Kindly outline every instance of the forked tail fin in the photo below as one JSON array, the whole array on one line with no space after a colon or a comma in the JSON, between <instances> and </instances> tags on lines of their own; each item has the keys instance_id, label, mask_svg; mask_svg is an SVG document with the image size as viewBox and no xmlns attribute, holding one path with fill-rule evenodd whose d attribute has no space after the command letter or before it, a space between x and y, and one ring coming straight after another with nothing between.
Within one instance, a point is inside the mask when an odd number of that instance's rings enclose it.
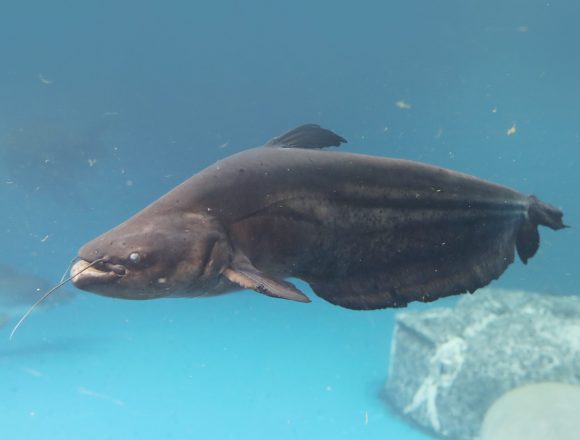
<instances>
[{"instance_id":1,"label":"forked tail fin","mask_svg":"<svg viewBox=\"0 0 580 440\"><path fill-rule=\"evenodd\" d=\"M516 241L516 246L518 254L523 263L527 263L528 259L534 256L538 249L540 240L538 229L538 225L546 226L554 230L558 230L567 227L562 221L563 213L560 209L541 201L534 196L530 196L530 203L527 217L522 224L519 229Z\"/></svg>"}]
</instances>

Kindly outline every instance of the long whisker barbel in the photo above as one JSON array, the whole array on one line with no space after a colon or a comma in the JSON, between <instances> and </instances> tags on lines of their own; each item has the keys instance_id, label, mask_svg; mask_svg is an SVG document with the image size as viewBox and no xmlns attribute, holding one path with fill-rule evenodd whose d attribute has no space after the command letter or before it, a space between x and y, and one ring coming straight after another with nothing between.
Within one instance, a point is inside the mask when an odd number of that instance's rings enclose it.
<instances>
[{"instance_id":1,"label":"long whisker barbel","mask_svg":"<svg viewBox=\"0 0 580 440\"><path fill-rule=\"evenodd\" d=\"M48 298L51 294L86 270L95 265L103 261L103 259L97 259L88 265L84 268L73 275L63 280L62 277L60 282L55 286L48 291L31 306L27 311L20 319L14 327L9 336L9 340L13 340L12 339L14 335L17 330L29 315L33 312L36 307ZM69 266L69 268L72 266L75 260L73 260Z\"/></svg>"},{"instance_id":2,"label":"long whisker barbel","mask_svg":"<svg viewBox=\"0 0 580 440\"><path fill-rule=\"evenodd\" d=\"M77 256L73 258L67 267L60 280L59 279L59 283L62 283L66 277L70 272L70 270L75 263L81 259L79 256Z\"/></svg>"}]
</instances>

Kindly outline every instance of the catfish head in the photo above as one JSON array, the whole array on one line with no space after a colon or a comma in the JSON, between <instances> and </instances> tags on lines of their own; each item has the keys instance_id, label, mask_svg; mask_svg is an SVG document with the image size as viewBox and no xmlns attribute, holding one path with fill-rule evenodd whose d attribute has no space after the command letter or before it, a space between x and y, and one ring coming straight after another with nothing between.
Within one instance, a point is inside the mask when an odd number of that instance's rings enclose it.
<instances>
[{"instance_id":1,"label":"catfish head","mask_svg":"<svg viewBox=\"0 0 580 440\"><path fill-rule=\"evenodd\" d=\"M148 299L171 296L203 296L215 294L220 282L220 275L229 264L232 258L232 250L226 234L218 221L207 215L191 213L160 212L155 215L137 215L86 244L79 251L79 261L75 263L71 270L72 281L77 288L106 296L128 299Z\"/></svg>"}]
</instances>

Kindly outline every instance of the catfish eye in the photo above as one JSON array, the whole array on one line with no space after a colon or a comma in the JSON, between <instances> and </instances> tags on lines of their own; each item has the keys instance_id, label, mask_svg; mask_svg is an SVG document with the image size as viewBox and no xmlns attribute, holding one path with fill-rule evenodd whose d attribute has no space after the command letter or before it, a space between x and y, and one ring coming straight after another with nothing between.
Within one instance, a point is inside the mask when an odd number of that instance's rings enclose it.
<instances>
[{"instance_id":1,"label":"catfish eye","mask_svg":"<svg viewBox=\"0 0 580 440\"><path fill-rule=\"evenodd\" d=\"M141 261L141 256L138 252L134 252L129 255L129 261L134 264L139 264Z\"/></svg>"}]
</instances>

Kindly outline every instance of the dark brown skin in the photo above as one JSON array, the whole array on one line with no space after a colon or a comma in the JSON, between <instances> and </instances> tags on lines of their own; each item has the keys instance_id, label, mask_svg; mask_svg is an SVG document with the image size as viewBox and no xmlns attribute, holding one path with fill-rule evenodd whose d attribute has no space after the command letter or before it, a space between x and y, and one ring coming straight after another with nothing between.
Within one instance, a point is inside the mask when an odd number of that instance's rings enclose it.
<instances>
[{"instance_id":1,"label":"dark brown skin","mask_svg":"<svg viewBox=\"0 0 580 440\"><path fill-rule=\"evenodd\" d=\"M345 141L340 136L314 125L306 125L293 130L260 147L231 156L200 172L125 222L82 247L79 252L80 261L72 268L73 281L78 288L109 296L130 299L143 299L172 296L208 296L248 288L270 296L308 302L307 296L283 279L292 276L308 282L316 294L334 304L353 309L372 309L403 306L412 301L431 301L440 297L476 290L499 277L513 260L516 250L524 263L535 254L539 245L538 224L557 229L564 228L561 210L505 187L452 171L411 161L319 150ZM95 259L104 260L81 273Z\"/></svg>"}]
</instances>

